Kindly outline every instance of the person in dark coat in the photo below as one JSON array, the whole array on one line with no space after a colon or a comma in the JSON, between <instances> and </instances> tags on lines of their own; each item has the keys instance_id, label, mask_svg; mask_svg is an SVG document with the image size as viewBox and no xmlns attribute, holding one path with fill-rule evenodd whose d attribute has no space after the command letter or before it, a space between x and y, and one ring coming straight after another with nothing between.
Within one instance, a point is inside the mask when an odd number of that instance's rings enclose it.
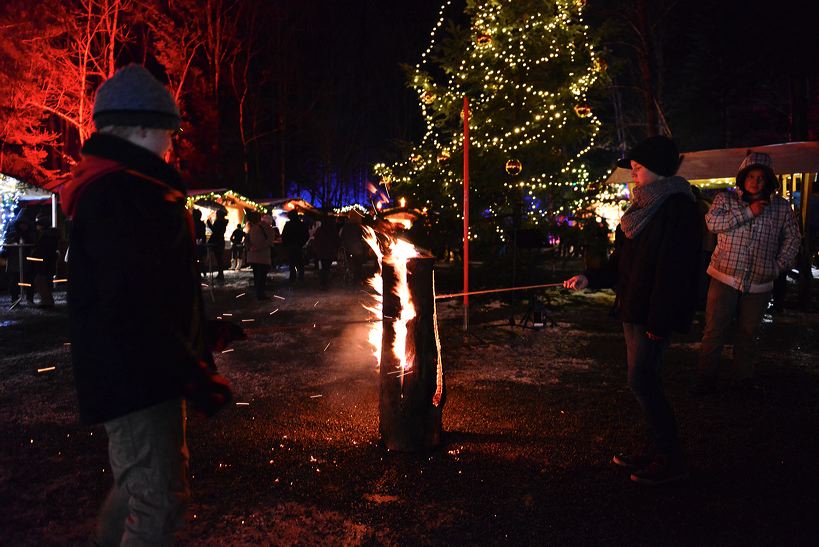
<instances>
[{"instance_id":1,"label":"person in dark coat","mask_svg":"<svg viewBox=\"0 0 819 547\"><path fill-rule=\"evenodd\" d=\"M71 222L68 295L72 359L80 417L85 424L104 423L114 484L102 509L93 543L100 545L171 545L177 529L183 524L189 495L186 432L186 398L195 409L209 415L231 399L227 380L216 374L211 352L225 346L225 331L219 323L206 324L196 259L192 219L186 207L186 190L179 175L164 159L181 119L172 94L143 67L131 64L119 70L98 89L92 113L97 129L83 145L82 158L61 193L61 206Z\"/></svg>"},{"instance_id":2,"label":"person in dark coat","mask_svg":"<svg viewBox=\"0 0 819 547\"><path fill-rule=\"evenodd\" d=\"M304 281L304 261L303 248L309 238L309 233L305 225L301 220L297 211L293 210L288 213L289 220L284 226L282 234L282 242L288 257L290 272L289 281L296 281L297 275L299 281Z\"/></svg>"},{"instance_id":3,"label":"person in dark coat","mask_svg":"<svg viewBox=\"0 0 819 547\"><path fill-rule=\"evenodd\" d=\"M6 269L8 281L8 289L13 303L20 298L21 282L25 293L26 299L29 304L34 304L34 291L33 280L34 276L32 264L27 258L36 239L36 234L33 223L27 217L24 210L21 210L15 218L6 234L5 244L23 245L22 249L18 247L4 246L4 252L6 259Z\"/></svg>"},{"instance_id":4,"label":"person in dark coat","mask_svg":"<svg viewBox=\"0 0 819 547\"><path fill-rule=\"evenodd\" d=\"M216 219L212 222L208 219L207 226L211 230L211 234L208 240L208 248L213 254L218 273L216 278L218 282L224 282L224 260L225 234L228 222L226 218L227 212L222 209L216 210Z\"/></svg>"},{"instance_id":5,"label":"person in dark coat","mask_svg":"<svg viewBox=\"0 0 819 547\"><path fill-rule=\"evenodd\" d=\"M326 290L329 286L330 272L333 261L337 259L340 242L339 231L333 216L325 213L322 217L320 226L317 229L313 237L313 242L314 250L319 261L319 267L320 285L322 290Z\"/></svg>"},{"instance_id":6,"label":"person in dark coat","mask_svg":"<svg viewBox=\"0 0 819 547\"><path fill-rule=\"evenodd\" d=\"M32 249L30 256L34 259L33 266L34 280L33 285L40 299L39 308L54 308L53 289L53 280L56 270L57 253L60 239L59 231L51 225L50 215L43 213L39 213L36 218L35 223L37 234L35 245Z\"/></svg>"},{"instance_id":7,"label":"person in dark coat","mask_svg":"<svg viewBox=\"0 0 819 547\"><path fill-rule=\"evenodd\" d=\"M356 210L350 210L348 214L348 219L343 226L340 233L341 243L345 256L346 262L353 280L356 284L364 281L363 272L363 264L366 258L367 252L362 221L362 217Z\"/></svg>"},{"instance_id":8,"label":"person in dark coat","mask_svg":"<svg viewBox=\"0 0 819 547\"><path fill-rule=\"evenodd\" d=\"M630 479L634 482L653 485L678 481L688 476L678 436L676 419L664 392L661 373L663 356L673 332L686 332L691 326L697 294L697 277L701 242L700 215L689 182L675 174L681 160L674 141L658 135L637 145L617 164L622 167L630 166L634 183L631 206L624 214L617 229L614 251L602 268L587 271L564 282L565 287L573 289L615 287L614 315L623 322L628 364L628 382L642 408L649 435L648 447L633 454L616 454L611 462L631 471Z\"/></svg>"},{"instance_id":9,"label":"person in dark coat","mask_svg":"<svg viewBox=\"0 0 819 547\"><path fill-rule=\"evenodd\" d=\"M238 225L232 233L230 240L231 242L231 257L232 261L231 265L231 269L240 270L243 264L244 242L246 235L241 225Z\"/></svg>"},{"instance_id":10,"label":"person in dark coat","mask_svg":"<svg viewBox=\"0 0 819 547\"><path fill-rule=\"evenodd\" d=\"M206 233L206 226L202 219L202 214L200 210L194 207L191 212L193 224L196 252L195 256L197 261L197 268L202 278L206 278L205 263L207 256Z\"/></svg>"}]
</instances>

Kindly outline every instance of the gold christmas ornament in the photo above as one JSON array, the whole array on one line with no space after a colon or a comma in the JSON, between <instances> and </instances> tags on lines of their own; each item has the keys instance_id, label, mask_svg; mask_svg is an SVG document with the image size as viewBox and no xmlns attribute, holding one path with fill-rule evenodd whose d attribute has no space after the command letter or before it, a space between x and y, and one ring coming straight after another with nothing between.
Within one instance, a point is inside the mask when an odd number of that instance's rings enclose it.
<instances>
[{"instance_id":1,"label":"gold christmas ornament","mask_svg":"<svg viewBox=\"0 0 819 547\"><path fill-rule=\"evenodd\" d=\"M416 163L422 159L421 155L419 154L411 154L409 157L409 158L411 162Z\"/></svg>"},{"instance_id":2,"label":"gold christmas ornament","mask_svg":"<svg viewBox=\"0 0 819 547\"><path fill-rule=\"evenodd\" d=\"M420 98L423 103L428 105L434 102L437 98L435 94L430 91L425 91L421 94Z\"/></svg>"},{"instance_id":3,"label":"gold christmas ornament","mask_svg":"<svg viewBox=\"0 0 819 547\"><path fill-rule=\"evenodd\" d=\"M594 59L594 66L597 71L602 73L606 71L607 69L607 63L603 58L599 57Z\"/></svg>"},{"instance_id":4,"label":"gold christmas ornament","mask_svg":"<svg viewBox=\"0 0 819 547\"><path fill-rule=\"evenodd\" d=\"M437 156L437 162L442 163L449 160L451 156L449 150L443 149Z\"/></svg>"},{"instance_id":5,"label":"gold christmas ornament","mask_svg":"<svg viewBox=\"0 0 819 547\"><path fill-rule=\"evenodd\" d=\"M519 160L515 159L511 159L506 162L505 167L506 172L510 175L515 176L519 174L522 170L522 164Z\"/></svg>"},{"instance_id":6,"label":"gold christmas ornament","mask_svg":"<svg viewBox=\"0 0 819 547\"><path fill-rule=\"evenodd\" d=\"M574 108L576 115L582 118L588 117L592 115L592 111L591 107L587 104L580 105L576 105Z\"/></svg>"},{"instance_id":7,"label":"gold christmas ornament","mask_svg":"<svg viewBox=\"0 0 819 547\"><path fill-rule=\"evenodd\" d=\"M586 6L587 2L587 0L575 0L575 5L580 8L582 8Z\"/></svg>"},{"instance_id":8,"label":"gold christmas ornament","mask_svg":"<svg viewBox=\"0 0 819 547\"><path fill-rule=\"evenodd\" d=\"M488 34L484 33L479 33L476 38L476 43L481 46L489 45L492 41L492 37Z\"/></svg>"}]
</instances>

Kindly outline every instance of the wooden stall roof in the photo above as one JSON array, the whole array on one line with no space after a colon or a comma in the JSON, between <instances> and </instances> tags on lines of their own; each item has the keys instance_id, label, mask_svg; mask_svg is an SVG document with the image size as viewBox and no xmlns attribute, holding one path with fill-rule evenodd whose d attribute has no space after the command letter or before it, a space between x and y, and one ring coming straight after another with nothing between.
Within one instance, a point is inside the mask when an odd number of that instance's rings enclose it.
<instances>
[{"instance_id":1,"label":"wooden stall roof","mask_svg":"<svg viewBox=\"0 0 819 547\"><path fill-rule=\"evenodd\" d=\"M286 211L296 210L311 217L317 218L322 215L322 211L311 204L302 198L279 198L271 200L266 200L261 202L270 209L277 208Z\"/></svg>"},{"instance_id":2,"label":"wooden stall roof","mask_svg":"<svg viewBox=\"0 0 819 547\"><path fill-rule=\"evenodd\" d=\"M780 174L811 173L819 172L819 142L795 142L753 147L707 150L683 153L684 158L677 173L692 182L704 182L713 179L730 179L735 177L740 163L749 151L766 153L772 157L775 173ZM627 183L631 181L630 170L617 167L606 180L607 184Z\"/></svg>"}]
</instances>

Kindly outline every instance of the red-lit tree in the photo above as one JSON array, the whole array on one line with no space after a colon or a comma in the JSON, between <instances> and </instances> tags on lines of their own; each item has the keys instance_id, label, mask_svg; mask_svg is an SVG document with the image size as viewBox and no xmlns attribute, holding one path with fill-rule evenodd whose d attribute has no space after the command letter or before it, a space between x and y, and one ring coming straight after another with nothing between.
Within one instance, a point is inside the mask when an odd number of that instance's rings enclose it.
<instances>
[{"instance_id":1,"label":"red-lit tree","mask_svg":"<svg viewBox=\"0 0 819 547\"><path fill-rule=\"evenodd\" d=\"M166 78L188 120L184 138L177 152L180 158L204 172L212 171L205 158L218 158L220 99L220 90L229 95L234 86L224 84L222 75L241 49L237 37L237 19L243 11L244 1L209 0L204 7L197 0L178 0L171 3L153 0L65 0L41 3L24 0L7 0L0 9L0 24L4 38L0 43L0 77L5 84L0 92L0 170L38 183L69 168L77 158L81 143L93 132L92 105L94 90L121 65L133 61L148 65L161 78Z\"/></svg>"}]
</instances>

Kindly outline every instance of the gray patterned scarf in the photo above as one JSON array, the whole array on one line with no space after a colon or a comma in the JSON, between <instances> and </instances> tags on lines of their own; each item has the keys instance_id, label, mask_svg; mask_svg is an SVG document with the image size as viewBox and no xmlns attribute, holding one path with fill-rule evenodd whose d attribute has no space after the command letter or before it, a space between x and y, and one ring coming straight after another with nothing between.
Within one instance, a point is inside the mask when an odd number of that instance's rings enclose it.
<instances>
[{"instance_id":1,"label":"gray patterned scarf","mask_svg":"<svg viewBox=\"0 0 819 547\"><path fill-rule=\"evenodd\" d=\"M627 238L632 239L645 227L667 198L674 194L680 193L688 196L692 201L696 201L687 179L677 176L659 179L652 183L646 185L638 186L633 189L632 204L623 215L620 222L621 227Z\"/></svg>"}]
</instances>

